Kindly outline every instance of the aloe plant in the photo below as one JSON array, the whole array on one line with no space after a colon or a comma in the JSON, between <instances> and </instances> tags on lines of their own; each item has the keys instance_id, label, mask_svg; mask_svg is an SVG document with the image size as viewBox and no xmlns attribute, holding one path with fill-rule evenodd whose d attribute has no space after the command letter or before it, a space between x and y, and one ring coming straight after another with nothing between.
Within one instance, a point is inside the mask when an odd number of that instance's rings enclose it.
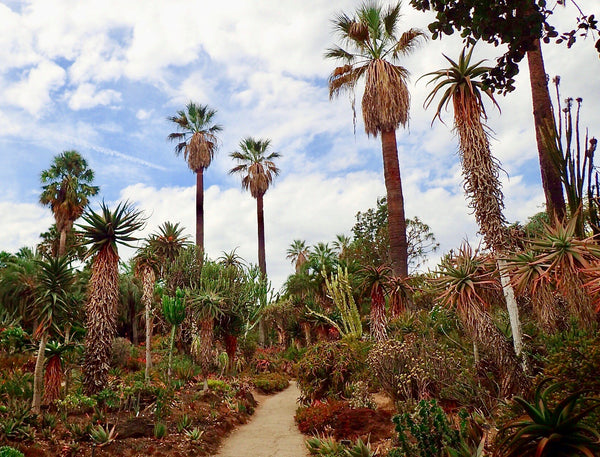
<instances>
[{"instance_id":1,"label":"aloe plant","mask_svg":"<svg viewBox=\"0 0 600 457\"><path fill-rule=\"evenodd\" d=\"M186 314L186 309L184 301L185 292L178 288L177 287L175 297L171 297L164 295L162 298L163 312L164 316L168 323L172 325L169 349L168 370L167 375L170 383L172 368L172 355L177 327L184 321Z\"/></svg>"},{"instance_id":2,"label":"aloe plant","mask_svg":"<svg viewBox=\"0 0 600 457\"><path fill-rule=\"evenodd\" d=\"M537 386L533 402L530 403L520 396L514 397L514 401L522 408L524 415L520 418L507 424L501 431L506 434L499 444L499 456L504 457L570 457L579 456L592 457L597 456L600 449L600 433L596 427L588 425L584 422L596 408L600 407L600 399L586 397L583 390L572 393L562 400L554 407L551 402L551 396L565 386L563 382L550 383L552 379L545 379ZM590 406L578 408L578 405L594 403Z\"/></svg>"}]
</instances>

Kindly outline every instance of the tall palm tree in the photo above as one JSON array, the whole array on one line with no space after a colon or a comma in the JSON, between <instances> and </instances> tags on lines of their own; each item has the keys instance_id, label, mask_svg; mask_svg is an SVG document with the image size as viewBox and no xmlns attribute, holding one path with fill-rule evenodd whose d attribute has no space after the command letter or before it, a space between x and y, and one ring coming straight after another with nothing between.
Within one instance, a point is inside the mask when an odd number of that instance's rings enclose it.
<instances>
[{"instance_id":1,"label":"tall palm tree","mask_svg":"<svg viewBox=\"0 0 600 457\"><path fill-rule=\"evenodd\" d=\"M491 154L488 136L484 123L486 116L483 100L484 93L497 105L490 90L484 87L481 77L492 69L481 65L482 61L472 64L471 58L474 47L467 52L463 49L457 62L445 56L446 60L450 63L450 67L429 73L424 76L432 76L431 82L437 83L426 99L425 105L429 106L441 89L445 89L442 95L434 118L440 118L442 108L452 102L454 110L454 126L459 138L459 144L464 180L464 188L470 200L470 205L474 210L476 220L487 245L499 255L507 248L506 241L508 239L503 212L503 198L499 176L499 164ZM513 333L513 341L516 354L520 357L522 350L522 332L513 288L510 283L510 278L506 261L498 256L497 260Z\"/></svg>"},{"instance_id":2,"label":"tall palm tree","mask_svg":"<svg viewBox=\"0 0 600 457\"><path fill-rule=\"evenodd\" d=\"M154 288L159 268L159 259L148 241L145 246L140 249L134 259L134 271L136 276L142 279L142 301L145 311L145 339L146 351L145 378L146 382L150 382L150 371L152 366L151 342L153 325L152 304L154 296Z\"/></svg>"},{"instance_id":3,"label":"tall palm tree","mask_svg":"<svg viewBox=\"0 0 600 457\"><path fill-rule=\"evenodd\" d=\"M231 175L237 173L242 175L242 186L245 190L249 190L252 196L256 199L257 203L258 241L258 255L259 267L262 275L266 277L265 239L264 226L264 219L263 198L272 183L274 177L278 175L280 171L276 166L273 160L282 156L277 152L267 153L271 143L269 139L256 139L248 137L241 141L239 145L240 151L231 152L230 156L240 163L229 171Z\"/></svg>"},{"instance_id":4,"label":"tall palm tree","mask_svg":"<svg viewBox=\"0 0 600 457\"><path fill-rule=\"evenodd\" d=\"M87 225L80 225L85 245L89 246L88 257L93 257L92 272L88 287L88 297L86 307L87 321L86 325L87 331L85 341L84 384L87 394L95 394L106 386L111 346L116 330L117 307L119 299L118 244L129 246L129 243L136 240L132 233L142 228L145 223L140 212L126 202L119 203L113 212L102 202L99 214L89 209L83 215L83 219Z\"/></svg>"},{"instance_id":5,"label":"tall palm tree","mask_svg":"<svg viewBox=\"0 0 600 457\"><path fill-rule=\"evenodd\" d=\"M42 191L40 198L40 203L51 208L56 221L56 227L60 234L58 257L65 254L67 234L73 226L74 221L80 217L88 203L90 197L95 196L99 191L99 187L91 185L94 179L94 172L89 168L86 160L76 150L69 150L54 157L51 167L41 172Z\"/></svg>"},{"instance_id":6,"label":"tall palm tree","mask_svg":"<svg viewBox=\"0 0 600 457\"><path fill-rule=\"evenodd\" d=\"M295 266L295 272L299 273L301 268L308 260L309 249L306 244L306 241L302 240L296 239L290 245L286 252L286 258L290 259Z\"/></svg>"},{"instance_id":7,"label":"tall palm tree","mask_svg":"<svg viewBox=\"0 0 600 457\"><path fill-rule=\"evenodd\" d=\"M334 30L345 47L336 46L327 50L325 57L343 61L345 65L335 68L329 80L330 99L345 91L353 92L359 80L365 76L365 88L362 100L362 114L367 135L381 135L384 175L387 192L390 251L393 271L397 275L408 276L408 268L406 226L402 188L396 141L396 130L401 123L405 127L409 119L410 98L406 82L409 70L398 64L400 58L410 53L425 36L423 32L413 28L398 36L397 29L400 16L400 2L385 9L375 0L368 0L358 8L353 16L341 13L333 19Z\"/></svg>"},{"instance_id":8,"label":"tall palm tree","mask_svg":"<svg viewBox=\"0 0 600 457\"><path fill-rule=\"evenodd\" d=\"M37 260L39 271L34 310L39 322L35 335L40 339L34 374L32 409L34 413L39 414L40 410L44 369L44 359L46 347L51 330L57 328L59 323L62 327L66 324L65 319L72 307L72 300L69 290L74 282L74 276L68 257L62 257L50 258L46 261Z\"/></svg>"},{"instance_id":9,"label":"tall palm tree","mask_svg":"<svg viewBox=\"0 0 600 457\"><path fill-rule=\"evenodd\" d=\"M179 132L168 134L168 139L177 143L175 147L175 153L179 156L182 152L189 168L196 174L196 244L204 253L204 239L203 176L204 170L209 167L218 148L218 139L216 134L223 130L219 124L213 124L213 118L217 112L206 105L201 105L190 101L186 106L185 110L178 111L176 116L166 118L177 125Z\"/></svg>"}]
</instances>

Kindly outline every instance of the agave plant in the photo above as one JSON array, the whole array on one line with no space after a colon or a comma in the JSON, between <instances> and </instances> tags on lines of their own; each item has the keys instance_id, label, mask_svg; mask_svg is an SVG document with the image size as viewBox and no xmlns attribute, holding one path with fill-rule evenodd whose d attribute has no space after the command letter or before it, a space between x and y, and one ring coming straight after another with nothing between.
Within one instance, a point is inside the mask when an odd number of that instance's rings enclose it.
<instances>
[{"instance_id":1,"label":"agave plant","mask_svg":"<svg viewBox=\"0 0 600 457\"><path fill-rule=\"evenodd\" d=\"M585 421L596 408L600 407L600 399L584 397L584 391L578 391L569 395L552 407L551 396L564 387L565 382L554 382L550 379L545 379L537 386L532 404L519 396L514 397L514 401L520 406L525 414L520 418L506 425L502 430L506 435L499 445L499 456L504 457L570 457L579 456L592 457L597 456L600 449L600 434L596 427L586 425ZM590 406L578 408L580 405L591 402L595 403Z\"/></svg>"}]
</instances>

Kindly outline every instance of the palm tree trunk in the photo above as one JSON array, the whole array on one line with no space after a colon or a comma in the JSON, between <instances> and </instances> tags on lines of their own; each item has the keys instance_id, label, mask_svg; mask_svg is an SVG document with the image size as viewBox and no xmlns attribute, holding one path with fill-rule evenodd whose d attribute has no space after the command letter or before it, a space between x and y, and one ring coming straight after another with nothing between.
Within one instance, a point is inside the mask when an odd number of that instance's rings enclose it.
<instances>
[{"instance_id":1,"label":"palm tree trunk","mask_svg":"<svg viewBox=\"0 0 600 457\"><path fill-rule=\"evenodd\" d=\"M387 192L388 216L388 226L390 245L390 254L392 266L395 275L404 277L408 276L408 264L406 226L406 222L401 180L397 150L395 130L381 131L383 161L385 184Z\"/></svg>"},{"instance_id":2,"label":"palm tree trunk","mask_svg":"<svg viewBox=\"0 0 600 457\"><path fill-rule=\"evenodd\" d=\"M196 244L202 253L204 253L204 227L203 190L203 169L199 169L201 170L196 173Z\"/></svg>"},{"instance_id":3,"label":"palm tree trunk","mask_svg":"<svg viewBox=\"0 0 600 457\"><path fill-rule=\"evenodd\" d=\"M548 148L548 139L544 140L544 132L555 132L553 114L546 73L539 39L534 42L535 48L527 52L533 107L534 120L542 183L545 195L547 212L553 224L556 217L561 221L565 216L566 210L561 181L559 172L552 162Z\"/></svg>"},{"instance_id":4,"label":"palm tree trunk","mask_svg":"<svg viewBox=\"0 0 600 457\"><path fill-rule=\"evenodd\" d=\"M169 349L168 366L167 377L168 375L168 384L170 385L172 370L172 359L174 346L177 327L176 325L173 325L171 330L170 339Z\"/></svg>"},{"instance_id":5,"label":"palm tree trunk","mask_svg":"<svg viewBox=\"0 0 600 457\"><path fill-rule=\"evenodd\" d=\"M259 195L257 198L257 214L258 236L258 256L259 268L262 275L265 279L267 275L266 266L265 243L264 217L263 196Z\"/></svg>"},{"instance_id":6,"label":"palm tree trunk","mask_svg":"<svg viewBox=\"0 0 600 457\"><path fill-rule=\"evenodd\" d=\"M32 402L32 410L34 414L39 414L41 410L41 401L43 382L45 355L45 350L48 338L48 333L44 332L41 336L39 346L34 373L33 397Z\"/></svg>"},{"instance_id":7,"label":"palm tree trunk","mask_svg":"<svg viewBox=\"0 0 600 457\"><path fill-rule=\"evenodd\" d=\"M64 229L60 231L59 246L58 253L57 257L61 257L65 255L66 247L66 243L67 231L68 230Z\"/></svg>"}]
</instances>

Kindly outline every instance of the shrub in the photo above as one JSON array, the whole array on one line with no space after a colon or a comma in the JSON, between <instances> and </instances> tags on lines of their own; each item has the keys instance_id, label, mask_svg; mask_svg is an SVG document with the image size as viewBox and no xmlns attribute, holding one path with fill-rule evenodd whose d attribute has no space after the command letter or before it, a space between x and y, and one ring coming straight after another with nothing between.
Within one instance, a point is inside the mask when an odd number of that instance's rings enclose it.
<instances>
[{"instance_id":1,"label":"shrub","mask_svg":"<svg viewBox=\"0 0 600 457\"><path fill-rule=\"evenodd\" d=\"M326 402L317 401L312 405L299 408L296 413L295 417L299 430L305 434L312 434L327 433L333 431L334 422L337 414L345 408L348 408L348 403L336 400L331 400Z\"/></svg>"},{"instance_id":2,"label":"shrub","mask_svg":"<svg viewBox=\"0 0 600 457\"><path fill-rule=\"evenodd\" d=\"M124 368L128 368L129 360L131 356L132 344L128 339L120 337L113 339L111 350L111 366L114 367Z\"/></svg>"},{"instance_id":3,"label":"shrub","mask_svg":"<svg viewBox=\"0 0 600 457\"><path fill-rule=\"evenodd\" d=\"M361 381L357 381L349 385L350 394L350 398L349 403L352 408L361 408L376 409L376 404L373 397L369 391L369 387L367 382Z\"/></svg>"},{"instance_id":4,"label":"shrub","mask_svg":"<svg viewBox=\"0 0 600 457\"><path fill-rule=\"evenodd\" d=\"M435 400L420 400L413 414L405 413L393 417L393 421L398 435L399 447L392 449L389 453L389 457L445 457L447 446L456 447L460 441L460 433L456 430L452 429L447 416Z\"/></svg>"},{"instance_id":5,"label":"shrub","mask_svg":"<svg viewBox=\"0 0 600 457\"><path fill-rule=\"evenodd\" d=\"M298 385L304 397L311 400L317 400L328 397L335 398L341 398L348 383L368 377L366 373L366 357L370 346L368 342L346 339L337 341L320 343L309 349L298 365Z\"/></svg>"},{"instance_id":6,"label":"shrub","mask_svg":"<svg viewBox=\"0 0 600 457\"><path fill-rule=\"evenodd\" d=\"M22 352L31 342L30 337L27 332L23 330L21 326L17 325L11 325L4 329L0 333L0 348L10 353Z\"/></svg>"},{"instance_id":7,"label":"shrub","mask_svg":"<svg viewBox=\"0 0 600 457\"><path fill-rule=\"evenodd\" d=\"M24 454L19 451L18 450L8 446L2 446L4 447L0 447L0 457L24 457Z\"/></svg>"},{"instance_id":8,"label":"shrub","mask_svg":"<svg viewBox=\"0 0 600 457\"><path fill-rule=\"evenodd\" d=\"M231 390L231 386L226 382L222 380L218 379L209 379L207 380L208 388L211 390L216 391L214 392L226 393L230 391Z\"/></svg>"},{"instance_id":9,"label":"shrub","mask_svg":"<svg viewBox=\"0 0 600 457\"><path fill-rule=\"evenodd\" d=\"M576 330L570 330L551 338L548 343L549 354L547 358L547 363L543 373L544 377L554 378L559 381L564 381L567 389L572 392L577 391L582 385L595 394L600 396L600 378L597 373L600 366L600 333L592 334Z\"/></svg>"},{"instance_id":10,"label":"shrub","mask_svg":"<svg viewBox=\"0 0 600 457\"><path fill-rule=\"evenodd\" d=\"M172 369L175 376L181 380L187 382L191 381L193 378L200 374L201 370L200 366L196 365L192 360L187 357L174 357Z\"/></svg>"},{"instance_id":11,"label":"shrub","mask_svg":"<svg viewBox=\"0 0 600 457\"><path fill-rule=\"evenodd\" d=\"M376 344L369 354L367 362L372 374L379 383L384 391L395 401L402 401L432 397L438 398L444 387L451 384L461 371L462 362L457 351L450 351L442 342L434 338L419 337L412 333L405 336L403 341L390 339Z\"/></svg>"},{"instance_id":12,"label":"shrub","mask_svg":"<svg viewBox=\"0 0 600 457\"><path fill-rule=\"evenodd\" d=\"M278 373L265 373L257 376L253 379L253 383L257 389L263 393L268 394L279 392L285 389L289 386L289 381L286 376Z\"/></svg>"}]
</instances>

